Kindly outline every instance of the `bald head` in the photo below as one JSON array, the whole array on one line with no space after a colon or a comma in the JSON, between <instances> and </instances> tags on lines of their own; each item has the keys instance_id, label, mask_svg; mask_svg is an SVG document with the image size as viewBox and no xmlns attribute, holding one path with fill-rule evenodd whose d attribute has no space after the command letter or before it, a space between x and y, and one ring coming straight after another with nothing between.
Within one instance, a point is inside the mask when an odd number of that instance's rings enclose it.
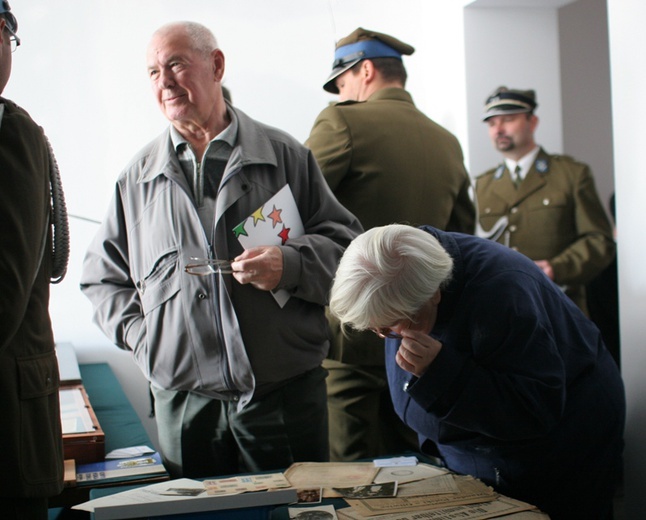
<instances>
[{"instance_id":1,"label":"bald head","mask_svg":"<svg viewBox=\"0 0 646 520\"><path fill-rule=\"evenodd\" d=\"M170 35L177 35L184 34L189 40L193 49L206 57L211 55L214 50L218 48L218 44L216 39L212 32L206 27L196 22L184 21L172 22L161 27L153 33L151 40L151 44L158 39L167 37Z\"/></svg>"}]
</instances>

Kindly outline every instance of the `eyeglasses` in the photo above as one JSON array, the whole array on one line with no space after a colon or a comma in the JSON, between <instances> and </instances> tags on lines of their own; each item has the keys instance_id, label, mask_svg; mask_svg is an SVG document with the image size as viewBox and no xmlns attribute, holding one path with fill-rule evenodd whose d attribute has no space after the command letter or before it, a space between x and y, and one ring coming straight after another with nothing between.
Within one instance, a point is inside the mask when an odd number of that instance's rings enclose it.
<instances>
[{"instance_id":1,"label":"eyeglasses","mask_svg":"<svg viewBox=\"0 0 646 520\"><path fill-rule=\"evenodd\" d=\"M13 54L19 45L20 47L21 42L20 38L16 35L17 27L17 22L15 18L11 12L6 11L2 13L6 21L5 28L10 34L11 50Z\"/></svg>"},{"instance_id":2,"label":"eyeglasses","mask_svg":"<svg viewBox=\"0 0 646 520\"><path fill-rule=\"evenodd\" d=\"M374 328L370 330L381 338L402 339L404 337L387 327L382 327L378 328Z\"/></svg>"},{"instance_id":3,"label":"eyeglasses","mask_svg":"<svg viewBox=\"0 0 646 520\"><path fill-rule=\"evenodd\" d=\"M219 259L208 259L191 257L190 259L192 263L186 264L184 269L186 273L198 276L205 276L213 274L232 274L231 261Z\"/></svg>"},{"instance_id":4,"label":"eyeglasses","mask_svg":"<svg viewBox=\"0 0 646 520\"><path fill-rule=\"evenodd\" d=\"M21 43L21 41L19 37L14 33L7 26L7 30L10 32L11 52L13 53Z\"/></svg>"}]
</instances>

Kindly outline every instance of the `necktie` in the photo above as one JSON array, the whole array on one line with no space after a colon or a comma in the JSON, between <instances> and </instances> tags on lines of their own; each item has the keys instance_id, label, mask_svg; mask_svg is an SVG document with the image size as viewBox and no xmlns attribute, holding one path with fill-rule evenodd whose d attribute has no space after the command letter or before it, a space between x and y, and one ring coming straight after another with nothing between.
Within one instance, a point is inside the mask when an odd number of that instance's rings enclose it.
<instances>
[{"instance_id":1,"label":"necktie","mask_svg":"<svg viewBox=\"0 0 646 520\"><path fill-rule=\"evenodd\" d=\"M513 177L513 181L517 189L519 187L522 182L521 174L520 176L521 169L520 165L517 165L514 170Z\"/></svg>"}]
</instances>

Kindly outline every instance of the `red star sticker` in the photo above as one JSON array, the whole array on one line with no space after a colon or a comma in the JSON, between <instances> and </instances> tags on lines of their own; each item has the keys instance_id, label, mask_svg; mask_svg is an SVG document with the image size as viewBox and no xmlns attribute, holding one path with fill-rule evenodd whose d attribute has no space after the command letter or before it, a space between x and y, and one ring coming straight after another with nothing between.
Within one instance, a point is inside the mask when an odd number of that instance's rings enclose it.
<instances>
[{"instance_id":1,"label":"red star sticker","mask_svg":"<svg viewBox=\"0 0 646 520\"><path fill-rule=\"evenodd\" d=\"M278 235L282 240L282 244L281 245L285 244L289 237L289 232L292 228L286 228L283 224L283 227L281 231Z\"/></svg>"}]
</instances>

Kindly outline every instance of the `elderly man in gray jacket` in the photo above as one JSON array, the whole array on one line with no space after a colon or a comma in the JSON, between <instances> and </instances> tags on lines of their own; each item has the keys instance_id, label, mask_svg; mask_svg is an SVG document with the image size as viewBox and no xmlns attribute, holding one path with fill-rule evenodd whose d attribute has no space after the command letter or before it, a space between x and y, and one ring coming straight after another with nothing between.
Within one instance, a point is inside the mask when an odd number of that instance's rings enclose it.
<instances>
[{"instance_id":1,"label":"elderly man in gray jacket","mask_svg":"<svg viewBox=\"0 0 646 520\"><path fill-rule=\"evenodd\" d=\"M169 129L141 150L120 175L109 211L87 253L80 287L94 305L95 321L117 346L129 350L151 384L162 454L171 476L199 477L283 468L296 461L323 461L328 459L325 370L320 366L329 346L324 308L336 266L346 246L361 230L358 220L333 197L310 152L289 135L253 120L223 100L221 83L224 71L224 56L211 32L199 24L184 22L165 25L154 34L147 51L148 72L158 104L171 124Z\"/></svg>"}]
</instances>

